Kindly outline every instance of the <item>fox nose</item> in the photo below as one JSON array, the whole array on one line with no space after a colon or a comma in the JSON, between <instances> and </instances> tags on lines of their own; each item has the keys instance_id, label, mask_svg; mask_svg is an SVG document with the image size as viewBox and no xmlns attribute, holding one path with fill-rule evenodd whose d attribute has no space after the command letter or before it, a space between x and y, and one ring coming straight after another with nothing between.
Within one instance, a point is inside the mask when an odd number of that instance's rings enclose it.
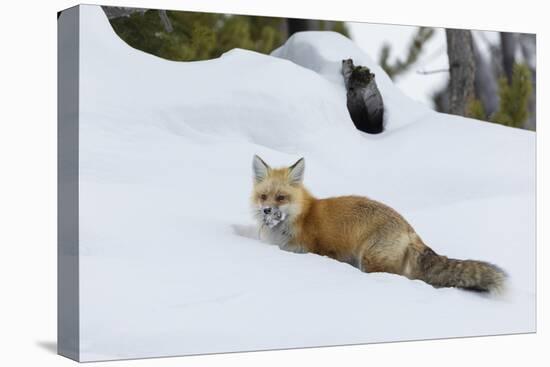
<instances>
[{"instance_id":1,"label":"fox nose","mask_svg":"<svg viewBox=\"0 0 550 367\"><path fill-rule=\"evenodd\" d=\"M264 208L263 210L264 214L268 214L271 213L271 208L267 207L269 208Z\"/></svg>"}]
</instances>

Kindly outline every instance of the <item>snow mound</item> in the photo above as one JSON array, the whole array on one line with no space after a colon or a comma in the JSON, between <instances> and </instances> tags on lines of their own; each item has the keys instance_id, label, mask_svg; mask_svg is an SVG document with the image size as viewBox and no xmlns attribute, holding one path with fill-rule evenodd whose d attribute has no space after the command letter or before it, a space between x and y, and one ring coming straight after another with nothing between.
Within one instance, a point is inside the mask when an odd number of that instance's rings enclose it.
<instances>
[{"instance_id":1,"label":"snow mound","mask_svg":"<svg viewBox=\"0 0 550 367\"><path fill-rule=\"evenodd\" d=\"M286 61L250 51L235 49L214 60L185 63L165 61L162 68L156 67L155 73L142 73L158 63L159 59L135 50L128 51L128 46L121 40L114 39L107 19L91 19L87 27L109 34L98 34L88 41L92 48L83 48L83 59L88 61L82 74L85 79L83 100L96 100L96 104L91 106L95 112L106 103L105 99L115 94L124 98L123 102L134 110L140 110L140 122L150 124L151 119L177 134L186 134L189 130L226 139L240 139L280 150L297 151L305 136L313 140L317 134L331 135L344 141L357 136L341 95L326 81L314 73ZM103 68L103 77L99 80L90 69L95 70ZM87 51L101 54L105 56L99 59ZM265 134L266 125L270 127L270 135ZM159 114L165 118L158 120ZM118 59L118 63L110 62Z\"/></svg>"},{"instance_id":2,"label":"snow mound","mask_svg":"<svg viewBox=\"0 0 550 367\"><path fill-rule=\"evenodd\" d=\"M345 88L341 72L342 60L350 58L354 60L355 65L367 66L375 75L375 79L383 98L387 115L386 122L386 131L390 131L434 112L425 106L405 96L393 83L384 70L359 48L348 38L336 32L316 31L295 33L285 44L272 52L272 56L289 60L299 65L314 71L328 80L340 86L339 91L345 96Z\"/></svg>"},{"instance_id":3,"label":"snow mound","mask_svg":"<svg viewBox=\"0 0 550 367\"><path fill-rule=\"evenodd\" d=\"M386 73L368 56L363 52L348 38L336 32L322 31L309 31L307 32L300 32L291 36L284 45L273 51L271 55L281 58L290 60L297 64L314 71L322 75L335 83L343 86L343 80L341 74L342 59L352 58L356 65L363 65L369 67L376 75L378 84L384 89L389 89L394 93L401 93L393 85Z\"/></svg>"},{"instance_id":4,"label":"snow mound","mask_svg":"<svg viewBox=\"0 0 550 367\"><path fill-rule=\"evenodd\" d=\"M117 37L99 6L83 5L80 14L80 159L79 196L81 357L84 361L190 354L526 332L535 331L535 248L534 133L436 113L404 96L370 58L346 38L328 31L296 34L270 56L236 49L215 60L196 62L171 62L133 49ZM248 201L252 184L251 155L258 154L273 165L290 164L303 155L306 159L305 183L318 197L346 194L367 195L387 203L402 213L435 251L453 257L487 260L502 266L510 275L510 291L505 299L488 298L454 289L435 289L423 283L388 274L365 274L348 265L313 254L291 254L248 237L254 233L233 229L252 224ZM345 92L338 72L342 58L350 58L373 69L387 108L387 132L371 137L356 131L345 107Z\"/></svg>"}]
</instances>

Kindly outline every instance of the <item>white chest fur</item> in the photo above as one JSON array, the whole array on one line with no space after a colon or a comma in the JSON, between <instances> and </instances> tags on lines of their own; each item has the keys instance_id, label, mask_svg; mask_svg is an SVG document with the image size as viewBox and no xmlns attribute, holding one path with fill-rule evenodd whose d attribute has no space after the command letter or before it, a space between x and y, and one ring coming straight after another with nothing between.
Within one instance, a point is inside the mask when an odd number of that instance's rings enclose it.
<instances>
[{"instance_id":1,"label":"white chest fur","mask_svg":"<svg viewBox=\"0 0 550 367\"><path fill-rule=\"evenodd\" d=\"M260 239L271 244L279 246L282 250L299 253L303 253L307 252L299 245L294 243L293 238L293 234L291 226L288 220L286 220L271 228L265 225L261 227L260 232Z\"/></svg>"}]
</instances>

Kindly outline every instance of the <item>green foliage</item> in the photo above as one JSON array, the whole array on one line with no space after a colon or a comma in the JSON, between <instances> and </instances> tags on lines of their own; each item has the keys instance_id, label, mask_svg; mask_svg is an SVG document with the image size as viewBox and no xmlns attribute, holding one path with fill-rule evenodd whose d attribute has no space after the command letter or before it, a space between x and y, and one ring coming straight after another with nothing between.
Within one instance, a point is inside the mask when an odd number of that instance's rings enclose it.
<instances>
[{"instance_id":1,"label":"green foliage","mask_svg":"<svg viewBox=\"0 0 550 367\"><path fill-rule=\"evenodd\" d=\"M261 33L256 45L256 50L262 53L268 54L278 46L280 42L277 32L273 27L265 26L261 28Z\"/></svg>"},{"instance_id":2,"label":"green foliage","mask_svg":"<svg viewBox=\"0 0 550 367\"><path fill-rule=\"evenodd\" d=\"M467 105L466 110L466 116L481 120L487 120L504 125L509 126L523 128L526 121L529 116L528 109L528 105L533 89L531 72L528 66L523 64L515 64L513 70L511 83L508 83L507 78L504 76L499 79L499 109L490 116L488 116L481 100L477 98L471 99Z\"/></svg>"},{"instance_id":3,"label":"green foliage","mask_svg":"<svg viewBox=\"0 0 550 367\"><path fill-rule=\"evenodd\" d=\"M210 55L216 47L216 35L212 29L196 21L193 25L191 35L191 48L194 53L194 59L201 60L208 59Z\"/></svg>"},{"instance_id":4,"label":"green foliage","mask_svg":"<svg viewBox=\"0 0 550 367\"><path fill-rule=\"evenodd\" d=\"M349 38L351 38L349 32L349 31L345 23L346 22L339 21L317 20L315 25L312 26L313 30L330 31L336 32L341 34Z\"/></svg>"},{"instance_id":5,"label":"green foliage","mask_svg":"<svg viewBox=\"0 0 550 367\"><path fill-rule=\"evenodd\" d=\"M480 99L476 98L472 98L469 102L466 107L466 116L472 118L480 120L485 120L488 118L487 117L483 104Z\"/></svg>"},{"instance_id":6,"label":"green foliage","mask_svg":"<svg viewBox=\"0 0 550 367\"><path fill-rule=\"evenodd\" d=\"M508 84L507 79L503 76L499 81L499 92L500 102L498 111L496 111L492 119L493 121L507 126L522 127L528 117L528 102L532 92L533 88L530 69L527 65L521 64L515 64L513 68L513 72L510 84Z\"/></svg>"},{"instance_id":7,"label":"green foliage","mask_svg":"<svg viewBox=\"0 0 550 367\"><path fill-rule=\"evenodd\" d=\"M217 35L218 37L218 48L220 51L225 50L230 50L234 48L239 48L252 50L254 47L254 43L251 38L250 24L245 17L239 16L232 16L227 18Z\"/></svg>"},{"instance_id":8,"label":"green foliage","mask_svg":"<svg viewBox=\"0 0 550 367\"><path fill-rule=\"evenodd\" d=\"M284 18L248 16L248 20L250 24L250 34L254 44L253 49L256 51L268 54L283 43L286 39L286 35L283 29Z\"/></svg>"},{"instance_id":9,"label":"green foliage","mask_svg":"<svg viewBox=\"0 0 550 367\"><path fill-rule=\"evenodd\" d=\"M383 45L379 62L381 66L392 79L396 76L404 72L418 60L418 58L422 51L424 44L433 36L434 32L433 28L423 27L419 27L410 44L409 45L408 53L405 61L399 59L390 65L389 60L391 48L387 43Z\"/></svg>"},{"instance_id":10,"label":"green foliage","mask_svg":"<svg viewBox=\"0 0 550 367\"><path fill-rule=\"evenodd\" d=\"M144 13L135 13L130 16L111 19L111 23L116 33L126 42L133 47L166 59L181 61L188 61L201 60L219 57L225 52L236 47L265 53L269 53L284 42L285 35L282 29L283 18L260 17L177 11L167 11L167 15L173 27L173 32L167 32L162 23L157 10L149 10Z\"/></svg>"},{"instance_id":11,"label":"green foliage","mask_svg":"<svg viewBox=\"0 0 550 367\"><path fill-rule=\"evenodd\" d=\"M332 24L332 31L339 33L349 38L351 38L349 32L349 31L345 23L340 21L334 21L336 22L331 22Z\"/></svg>"}]
</instances>

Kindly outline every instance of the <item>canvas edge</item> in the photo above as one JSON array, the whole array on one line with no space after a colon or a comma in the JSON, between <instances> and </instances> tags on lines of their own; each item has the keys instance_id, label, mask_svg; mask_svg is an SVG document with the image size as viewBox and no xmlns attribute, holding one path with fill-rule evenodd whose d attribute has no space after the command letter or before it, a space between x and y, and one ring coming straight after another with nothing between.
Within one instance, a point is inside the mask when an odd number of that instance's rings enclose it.
<instances>
[{"instance_id":1,"label":"canvas edge","mask_svg":"<svg viewBox=\"0 0 550 367\"><path fill-rule=\"evenodd\" d=\"M57 205L58 209L58 255L57 278L57 353L68 358L80 361L79 292L79 156L79 59L80 9L78 5L62 11L58 13L57 25L58 29L57 36L58 45L57 49L58 117L57 135L58 191Z\"/></svg>"}]
</instances>

